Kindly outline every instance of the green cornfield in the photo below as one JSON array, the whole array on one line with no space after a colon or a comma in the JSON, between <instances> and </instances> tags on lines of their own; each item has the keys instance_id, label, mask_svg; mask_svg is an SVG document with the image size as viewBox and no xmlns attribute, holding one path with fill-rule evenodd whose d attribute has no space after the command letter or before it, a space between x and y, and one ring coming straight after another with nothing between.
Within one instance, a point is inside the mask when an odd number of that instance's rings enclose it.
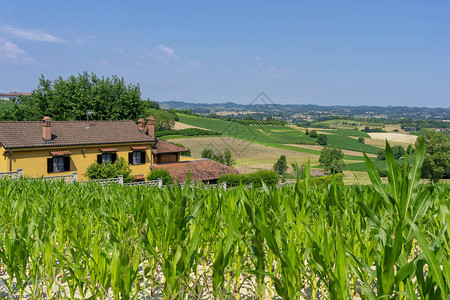
<instances>
[{"instance_id":1,"label":"green cornfield","mask_svg":"<svg viewBox=\"0 0 450 300\"><path fill-rule=\"evenodd\" d=\"M0 179L0 296L7 299L218 299L447 299L450 294L450 215L449 204L450 188L446 184L420 184L420 168L423 158L423 145L402 175L387 144L388 184L383 184L370 160L366 156L367 168L372 182L371 186L343 186L333 180L325 187L315 187L310 182L308 165L302 178L298 178L296 184L279 188L264 187L249 189L239 187L227 190L205 187L176 186L172 188L82 185L28 180Z\"/></svg>"}]
</instances>

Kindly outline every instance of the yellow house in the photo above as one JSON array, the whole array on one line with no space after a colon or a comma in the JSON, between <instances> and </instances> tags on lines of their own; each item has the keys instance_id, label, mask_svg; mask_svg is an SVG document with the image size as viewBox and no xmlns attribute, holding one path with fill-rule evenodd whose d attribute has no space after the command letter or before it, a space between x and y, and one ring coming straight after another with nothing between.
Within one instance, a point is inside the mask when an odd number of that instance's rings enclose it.
<instances>
[{"instance_id":1,"label":"yellow house","mask_svg":"<svg viewBox=\"0 0 450 300\"><path fill-rule=\"evenodd\" d=\"M72 121L52 121L49 117L45 117L40 121L10 122L0 122L0 152L2 156L0 160L0 172L14 171L18 169L23 169L23 175L31 177L67 175L77 172L78 180L87 180L85 174L88 166L94 162L103 163L109 161L113 162L122 157L129 162L132 173L137 180L141 180L151 171L150 167L155 160L159 162L179 162L179 153L187 150L162 141L157 141L154 136L154 117L148 117L146 125L144 119L139 119L138 124L132 121Z\"/></svg>"}]
</instances>

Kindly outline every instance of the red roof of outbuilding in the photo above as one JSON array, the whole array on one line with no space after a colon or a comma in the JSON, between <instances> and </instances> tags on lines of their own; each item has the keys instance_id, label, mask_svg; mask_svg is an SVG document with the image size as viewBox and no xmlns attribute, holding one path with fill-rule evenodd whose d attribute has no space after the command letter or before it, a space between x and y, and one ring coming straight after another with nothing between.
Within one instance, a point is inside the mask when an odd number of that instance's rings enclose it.
<instances>
[{"instance_id":1,"label":"red roof of outbuilding","mask_svg":"<svg viewBox=\"0 0 450 300\"><path fill-rule=\"evenodd\" d=\"M187 161L172 163L157 164L152 166L153 169L164 169L168 170L174 180L176 180L181 183L185 182L190 172L192 173L191 178L191 182L195 181L214 180L219 178L223 174L238 174L237 170L233 168L223 164L207 159L202 159L204 160Z\"/></svg>"}]
</instances>

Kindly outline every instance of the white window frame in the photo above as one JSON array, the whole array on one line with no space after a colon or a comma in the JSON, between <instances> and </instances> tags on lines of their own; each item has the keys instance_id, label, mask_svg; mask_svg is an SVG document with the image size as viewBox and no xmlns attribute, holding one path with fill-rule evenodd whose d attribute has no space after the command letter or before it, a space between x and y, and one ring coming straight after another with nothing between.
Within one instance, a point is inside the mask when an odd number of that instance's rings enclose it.
<instances>
[{"instance_id":1,"label":"white window frame","mask_svg":"<svg viewBox=\"0 0 450 300\"><path fill-rule=\"evenodd\" d=\"M133 161L133 165L136 165L143 164L142 159L142 151L133 151L132 154Z\"/></svg>"},{"instance_id":2,"label":"white window frame","mask_svg":"<svg viewBox=\"0 0 450 300\"><path fill-rule=\"evenodd\" d=\"M65 157L63 156L56 156L52 158L53 168L53 172L55 173L60 172L64 172L65 170Z\"/></svg>"},{"instance_id":3,"label":"white window frame","mask_svg":"<svg viewBox=\"0 0 450 300\"><path fill-rule=\"evenodd\" d=\"M108 162L112 163L112 153L106 152L108 153L102 153L102 163L105 164Z\"/></svg>"}]
</instances>

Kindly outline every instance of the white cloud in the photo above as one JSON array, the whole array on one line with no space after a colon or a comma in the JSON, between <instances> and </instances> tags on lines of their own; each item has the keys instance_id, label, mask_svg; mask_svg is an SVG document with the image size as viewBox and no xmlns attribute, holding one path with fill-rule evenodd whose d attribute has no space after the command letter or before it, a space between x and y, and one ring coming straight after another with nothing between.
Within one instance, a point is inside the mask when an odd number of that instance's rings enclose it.
<instances>
[{"instance_id":1,"label":"white cloud","mask_svg":"<svg viewBox=\"0 0 450 300\"><path fill-rule=\"evenodd\" d=\"M188 66L197 67L201 67L203 66L200 62L199 60L195 60L193 61L188 61L187 64Z\"/></svg>"},{"instance_id":2,"label":"white cloud","mask_svg":"<svg viewBox=\"0 0 450 300\"><path fill-rule=\"evenodd\" d=\"M284 76L284 75L288 73L288 69L284 67L278 67L274 65L270 65L269 67L265 67L262 60L259 56L260 55L256 55L255 58L256 61L261 74L266 77L269 78L280 78Z\"/></svg>"},{"instance_id":3,"label":"white cloud","mask_svg":"<svg viewBox=\"0 0 450 300\"><path fill-rule=\"evenodd\" d=\"M82 35L74 39L74 43L78 44L82 44L83 43L87 40L95 38L95 36L91 35Z\"/></svg>"},{"instance_id":4,"label":"white cloud","mask_svg":"<svg viewBox=\"0 0 450 300\"><path fill-rule=\"evenodd\" d=\"M173 59L178 60L178 58L175 54L174 50L171 47L160 44L158 47L158 49L163 56L163 58L168 59Z\"/></svg>"},{"instance_id":5,"label":"white cloud","mask_svg":"<svg viewBox=\"0 0 450 300\"><path fill-rule=\"evenodd\" d=\"M0 56L4 57L10 60L19 61L17 62L31 61L32 59L30 58L25 50L19 48L19 46L15 44L11 41L3 38L0 38Z\"/></svg>"},{"instance_id":6,"label":"white cloud","mask_svg":"<svg viewBox=\"0 0 450 300\"><path fill-rule=\"evenodd\" d=\"M259 68L262 69L263 69L263 66L261 58L257 55L256 54L255 59L257 63Z\"/></svg>"},{"instance_id":7,"label":"white cloud","mask_svg":"<svg viewBox=\"0 0 450 300\"><path fill-rule=\"evenodd\" d=\"M60 38L54 36L37 29L23 29L17 28L10 26L2 26L1 28L0 26L0 31L14 37L28 40L39 41L47 42L60 43L64 42L64 40Z\"/></svg>"}]
</instances>

